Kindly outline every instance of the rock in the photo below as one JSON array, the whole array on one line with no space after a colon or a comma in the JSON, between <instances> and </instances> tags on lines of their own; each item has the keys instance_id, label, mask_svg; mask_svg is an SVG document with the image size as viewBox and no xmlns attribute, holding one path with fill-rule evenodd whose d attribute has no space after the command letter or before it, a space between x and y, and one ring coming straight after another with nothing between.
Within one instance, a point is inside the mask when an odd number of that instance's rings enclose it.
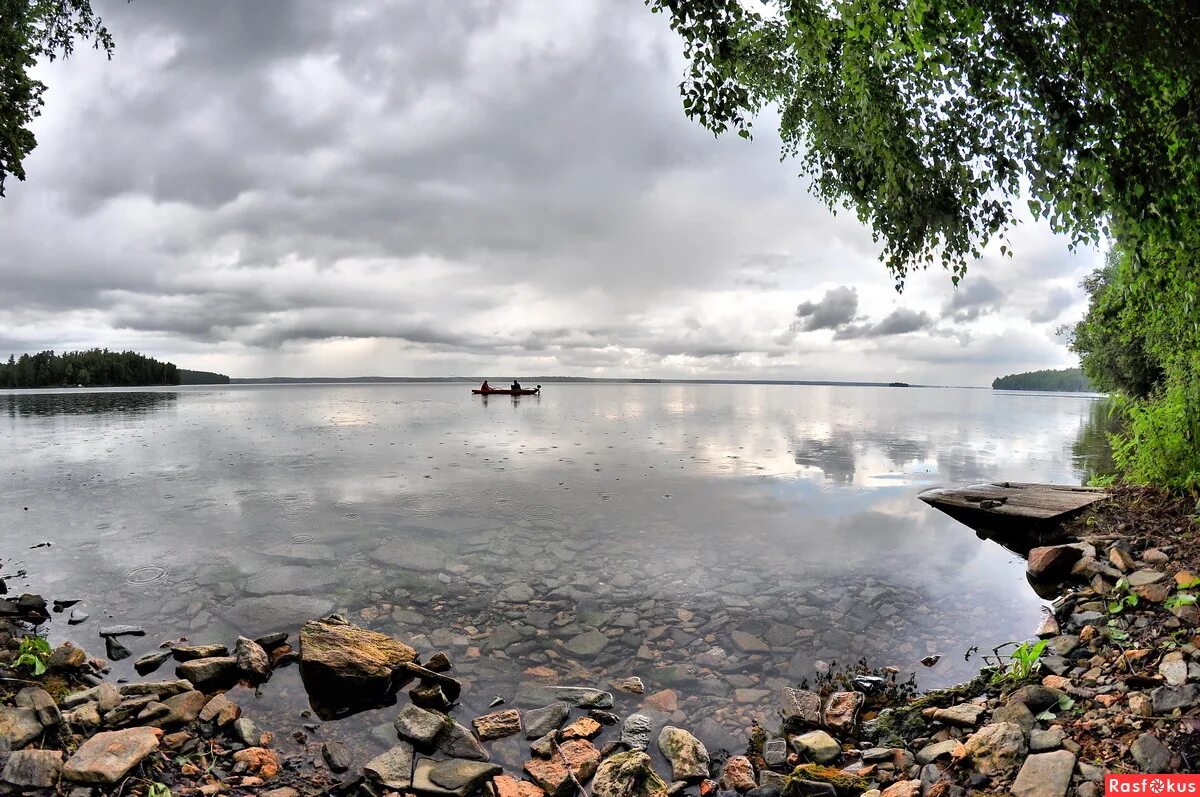
<instances>
[{"instance_id":1,"label":"rock","mask_svg":"<svg viewBox=\"0 0 1200 797\"><path fill-rule=\"evenodd\" d=\"M1130 552L1127 547L1120 545L1114 545L1109 548L1108 555L1109 561L1119 570L1126 573L1131 571L1137 566L1137 562Z\"/></svg>"},{"instance_id":2,"label":"rock","mask_svg":"<svg viewBox=\"0 0 1200 797\"><path fill-rule=\"evenodd\" d=\"M420 747L424 747L433 743L436 737L447 727L448 719L445 715L423 709L413 705L408 705L401 709L394 723L396 731L400 737Z\"/></svg>"},{"instance_id":3,"label":"rock","mask_svg":"<svg viewBox=\"0 0 1200 797\"><path fill-rule=\"evenodd\" d=\"M956 739L948 739L943 741L938 742L927 745L918 751L915 756L916 763L923 766L931 763L944 756L951 756L962 743ZM890 757L890 749L888 752Z\"/></svg>"},{"instance_id":4,"label":"rock","mask_svg":"<svg viewBox=\"0 0 1200 797\"><path fill-rule=\"evenodd\" d=\"M278 756L275 752L264 747L256 746L251 746L233 753L233 759L235 763L245 766L246 770L265 780L275 777L280 772L280 762Z\"/></svg>"},{"instance_id":5,"label":"rock","mask_svg":"<svg viewBox=\"0 0 1200 797\"><path fill-rule=\"evenodd\" d=\"M374 696L387 691L395 669L404 663L414 661L418 655L413 648L385 634L361 628L336 615L332 615L323 619L306 621L300 631L300 661L302 677L309 692L337 693L339 703L350 704L367 695Z\"/></svg>"},{"instance_id":6,"label":"rock","mask_svg":"<svg viewBox=\"0 0 1200 797\"><path fill-rule=\"evenodd\" d=\"M1170 651L1163 656L1158 669L1169 686L1179 686L1185 684L1188 678L1188 667L1182 651Z\"/></svg>"},{"instance_id":7,"label":"rock","mask_svg":"<svg viewBox=\"0 0 1200 797\"><path fill-rule=\"evenodd\" d=\"M264 649L253 640L239 636L235 642L234 656L240 669L258 679L266 679L270 674L271 669L268 655Z\"/></svg>"},{"instance_id":8,"label":"rock","mask_svg":"<svg viewBox=\"0 0 1200 797\"><path fill-rule=\"evenodd\" d=\"M966 755L971 759L977 771L988 776L1005 776L1015 771L1020 760L1028 752L1024 732L1018 725L1008 722L987 724L969 738L965 744Z\"/></svg>"},{"instance_id":9,"label":"rock","mask_svg":"<svg viewBox=\"0 0 1200 797\"><path fill-rule=\"evenodd\" d=\"M431 656L425 666L429 670L440 673L450 670L453 666L447 654L443 652L439 652Z\"/></svg>"},{"instance_id":10,"label":"rock","mask_svg":"<svg viewBox=\"0 0 1200 797\"><path fill-rule=\"evenodd\" d=\"M521 732L521 715L515 708L503 711L497 712L475 718L471 723L482 740L488 740L504 738Z\"/></svg>"},{"instance_id":11,"label":"rock","mask_svg":"<svg viewBox=\"0 0 1200 797\"><path fill-rule=\"evenodd\" d=\"M1010 789L1010 793L1018 797L1064 797L1070 784L1076 761L1076 756L1067 750L1029 755L1026 759Z\"/></svg>"},{"instance_id":12,"label":"rock","mask_svg":"<svg viewBox=\"0 0 1200 797\"><path fill-rule=\"evenodd\" d=\"M176 661L184 662L192 660L205 658L224 657L229 655L228 648L222 644L209 644L205 645L173 645L169 651Z\"/></svg>"},{"instance_id":13,"label":"rock","mask_svg":"<svg viewBox=\"0 0 1200 797\"><path fill-rule=\"evenodd\" d=\"M859 711L865 699L861 692L833 692L829 697L824 707L823 716L825 726L838 733L847 734L852 733L856 725Z\"/></svg>"},{"instance_id":14,"label":"rock","mask_svg":"<svg viewBox=\"0 0 1200 797\"><path fill-rule=\"evenodd\" d=\"M1046 730L1034 729L1030 732L1029 743L1030 752L1041 753L1055 750L1061 747L1066 734L1060 726L1054 726Z\"/></svg>"},{"instance_id":15,"label":"rock","mask_svg":"<svg viewBox=\"0 0 1200 797\"><path fill-rule=\"evenodd\" d=\"M232 657L224 656L220 657L202 658L183 662L176 667L176 675L180 678L188 681L200 690L205 691L230 685L236 680L238 671L236 660Z\"/></svg>"},{"instance_id":16,"label":"rock","mask_svg":"<svg viewBox=\"0 0 1200 797\"><path fill-rule=\"evenodd\" d=\"M787 754L787 744L785 740L779 739L773 739L765 741L763 756L767 766L772 767L782 766L786 762Z\"/></svg>"},{"instance_id":17,"label":"rock","mask_svg":"<svg viewBox=\"0 0 1200 797\"><path fill-rule=\"evenodd\" d=\"M406 742L402 742L372 759L363 767L364 773L368 779L386 788L398 790L408 789L412 783L413 757L413 747Z\"/></svg>"},{"instance_id":18,"label":"rock","mask_svg":"<svg viewBox=\"0 0 1200 797\"><path fill-rule=\"evenodd\" d=\"M1023 703L1035 715L1050 708L1057 708L1061 700L1068 697L1066 692L1037 684L1031 684L1019 688L1009 695L1008 703L1016 702Z\"/></svg>"},{"instance_id":19,"label":"rock","mask_svg":"<svg viewBox=\"0 0 1200 797\"><path fill-rule=\"evenodd\" d=\"M722 770L720 783L723 787L740 792L745 792L757 787L753 766L747 756L737 755L728 758Z\"/></svg>"},{"instance_id":20,"label":"rock","mask_svg":"<svg viewBox=\"0 0 1200 797\"><path fill-rule=\"evenodd\" d=\"M544 758L549 758L553 756L556 742L556 733L552 732L531 743L530 748L533 753L539 757Z\"/></svg>"},{"instance_id":21,"label":"rock","mask_svg":"<svg viewBox=\"0 0 1200 797\"><path fill-rule=\"evenodd\" d=\"M103 627L99 630L99 636L104 637L137 636L145 636L145 630L139 626L129 625L115 625Z\"/></svg>"},{"instance_id":22,"label":"rock","mask_svg":"<svg viewBox=\"0 0 1200 797\"><path fill-rule=\"evenodd\" d=\"M732 639L735 646L745 653L765 653L770 651L770 647L761 639L751 634L738 630L732 632Z\"/></svg>"},{"instance_id":23,"label":"rock","mask_svg":"<svg viewBox=\"0 0 1200 797\"><path fill-rule=\"evenodd\" d=\"M89 702L67 712L62 715L64 721L70 725L91 728L98 727L102 724L102 720L99 709L98 704L93 702Z\"/></svg>"},{"instance_id":24,"label":"rock","mask_svg":"<svg viewBox=\"0 0 1200 797\"><path fill-rule=\"evenodd\" d=\"M613 698L611 693L588 687L554 686L526 683L517 689L516 701L527 704L542 705L553 702L563 702L582 708L599 708L604 709L613 707Z\"/></svg>"},{"instance_id":25,"label":"rock","mask_svg":"<svg viewBox=\"0 0 1200 797\"><path fill-rule=\"evenodd\" d=\"M246 717L241 717L233 722L232 727L235 737L243 744L249 746L257 746L260 742L260 733L255 723Z\"/></svg>"},{"instance_id":26,"label":"rock","mask_svg":"<svg viewBox=\"0 0 1200 797\"><path fill-rule=\"evenodd\" d=\"M671 762L673 780L691 780L707 777L709 773L709 755L704 745L694 736L686 730L672 726L665 726L660 732L658 739L658 749Z\"/></svg>"},{"instance_id":27,"label":"rock","mask_svg":"<svg viewBox=\"0 0 1200 797\"><path fill-rule=\"evenodd\" d=\"M525 735L527 739L533 739L540 738L550 732L559 729L570 713L570 705L564 702L557 702L541 708L529 710L524 713Z\"/></svg>"},{"instance_id":28,"label":"rock","mask_svg":"<svg viewBox=\"0 0 1200 797\"><path fill-rule=\"evenodd\" d=\"M1172 752L1162 744L1156 736L1149 732L1144 732L1130 745L1130 751L1142 771L1148 773L1162 773L1170 771Z\"/></svg>"},{"instance_id":29,"label":"rock","mask_svg":"<svg viewBox=\"0 0 1200 797\"><path fill-rule=\"evenodd\" d=\"M431 782L442 788L464 795L472 792L484 782L494 776L502 773L502 767L490 763L452 759L447 761L433 762L425 774ZM414 785L420 792L420 786L414 778Z\"/></svg>"},{"instance_id":30,"label":"rock","mask_svg":"<svg viewBox=\"0 0 1200 797\"><path fill-rule=\"evenodd\" d=\"M790 726L818 726L820 722L821 701L819 695L811 691L784 687L781 693L781 700L782 704L781 713L785 723Z\"/></svg>"},{"instance_id":31,"label":"rock","mask_svg":"<svg viewBox=\"0 0 1200 797\"><path fill-rule=\"evenodd\" d=\"M1167 714L1176 709L1186 709L1200 703L1200 685L1194 684L1188 684L1180 686L1160 686L1151 691L1151 697L1153 708L1155 714Z\"/></svg>"},{"instance_id":32,"label":"rock","mask_svg":"<svg viewBox=\"0 0 1200 797\"><path fill-rule=\"evenodd\" d=\"M1012 701L995 710L992 715L992 723L1012 723L1017 725L1026 733L1030 732L1037 722L1034 715L1024 703L1017 701Z\"/></svg>"},{"instance_id":33,"label":"rock","mask_svg":"<svg viewBox=\"0 0 1200 797\"><path fill-rule=\"evenodd\" d=\"M497 797L545 797L545 792L535 784L528 781L523 781L508 775L498 775L491 781Z\"/></svg>"},{"instance_id":34,"label":"rock","mask_svg":"<svg viewBox=\"0 0 1200 797\"><path fill-rule=\"evenodd\" d=\"M1130 712L1134 715L1141 717L1149 717L1154 715L1153 703L1150 697L1140 692L1133 692L1128 694L1128 703Z\"/></svg>"},{"instance_id":35,"label":"rock","mask_svg":"<svg viewBox=\"0 0 1200 797\"><path fill-rule=\"evenodd\" d=\"M1131 588L1135 588L1157 583L1166 578L1165 574L1159 571L1147 569L1143 569L1135 572L1127 576L1127 580Z\"/></svg>"},{"instance_id":36,"label":"rock","mask_svg":"<svg viewBox=\"0 0 1200 797\"><path fill-rule=\"evenodd\" d=\"M218 694L211 698L204 706L197 717L203 722L215 722L218 727L223 727L237 720L241 714L241 709L237 704L230 700L223 694Z\"/></svg>"},{"instance_id":37,"label":"rock","mask_svg":"<svg viewBox=\"0 0 1200 797\"><path fill-rule=\"evenodd\" d=\"M948 724L964 727L973 727L977 725L984 710L982 706L970 703L965 703L943 709L938 709L933 714L933 719Z\"/></svg>"},{"instance_id":38,"label":"rock","mask_svg":"<svg viewBox=\"0 0 1200 797\"><path fill-rule=\"evenodd\" d=\"M185 724L196 720L209 700L201 691L189 691L167 699L162 704L168 709L165 714L156 720L153 724L160 727L166 727Z\"/></svg>"},{"instance_id":39,"label":"rock","mask_svg":"<svg viewBox=\"0 0 1200 797\"><path fill-rule=\"evenodd\" d=\"M63 766L62 774L64 778L81 783L102 784L113 784L125 777L130 771L158 747L161 731L146 727L137 727L123 730L98 733L85 741Z\"/></svg>"},{"instance_id":40,"label":"rock","mask_svg":"<svg viewBox=\"0 0 1200 797\"><path fill-rule=\"evenodd\" d=\"M82 667L87 661L87 655L85 651L69 642L65 642L56 648L46 662L48 668L62 670L76 670Z\"/></svg>"},{"instance_id":41,"label":"rock","mask_svg":"<svg viewBox=\"0 0 1200 797\"><path fill-rule=\"evenodd\" d=\"M50 750L20 750L11 753L0 774L0 780L12 786L27 788L50 789L57 783L63 766L62 752Z\"/></svg>"},{"instance_id":42,"label":"rock","mask_svg":"<svg viewBox=\"0 0 1200 797\"><path fill-rule=\"evenodd\" d=\"M574 739L559 745L555 754L548 759L534 758L525 762L524 769L537 784L551 797L569 797L575 793L576 788L571 776L581 784L589 780L596 771L600 756L596 747L588 740Z\"/></svg>"},{"instance_id":43,"label":"rock","mask_svg":"<svg viewBox=\"0 0 1200 797\"><path fill-rule=\"evenodd\" d=\"M0 706L0 744L7 742L10 749L16 750L23 747L41 734L43 729L37 718L37 712L30 708L13 708L5 706Z\"/></svg>"},{"instance_id":44,"label":"rock","mask_svg":"<svg viewBox=\"0 0 1200 797\"><path fill-rule=\"evenodd\" d=\"M90 615L78 608L73 608L70 613L68 619L68 625L77 625L86 622Z\"/></svg>"},{"instance_id":45,"label":"rock","mask_svg":"<svg viewBox=\"0 0 1200 797\"><path fill-rule=\"evenodd\" d=\"M29 686L21 689L16 695L14 701L17 707L33 709L39 723L45 727L56 727L61 721L61 713L52 696L42 688L34 686Z\"/></svg>"},{"instance_id":46,"label":"rock","mask_svg":"<svg viewBox=\"0 0 1200 797\"><path fill-rule=\"evenodd\" d=\"M678 694L676 690L672 689L665 689L657 692L646 697L644 702L649 707L657 711L669 714L672 713L678 709Z\"/></svg>"},{"instance_id":47,"label":"rock","mask_svg":"<svg viewBox=\"0 0 1200 797\"><path fill-rule=\"evenodd\" d=\"M111 637L105 637L106 657L111 661L118 661L123 660L131 656L132 652L120 642L117 638Z\"/></svg>"},{"instance_id":48,"label":"rock","mask_svg":"<svg viewBox=\"0 0 1200 797\"><path fill-rule=\"evenodd\" d=\"M1071 568L1082 556L1082 552L1076 545L1056 545L1058 546L1036 547L1031 550L1027 558L1027 573L1035 579L1049 579L1069 572Z\"/></svg>"},{"instance_id":49,"label":"rock","mask_svg":"<svg viewBox=\"0 0 1200 797\"><path fill-rule=\"evenodd\" d=\"M892 784L882 791L880 797L920 797L922 784L920 780L903 780Z\"/></svg>"},{"instance_id":50,"label":"rock","mask_svg":"<svg viewBox=\"0 0 1200 797\"><path fill-rule=\"evenodd\" d=\"M651 737L652 727L652 719L644 714L635 713L628 716L622 724L620 741L631 749L635 751L648 749Z\"/></svg>"},{"instance_id":51,"label":"rock","mask_svg":"<svg viewBox=\"0 0 1200 797\"><path fill-rule=\"evenodd\" d=\"M666 797L667 785L655 771L650 758L645 752L635 750L612 755L601 763L596 772L592 788L593 797Z\"/></svg>"},{"instance_id":52,"label":"rock","mask_svg":"<svg viewBox=\"0 0 1200 797\"><path fill-rule=\"evenodd\" d=\"M351 762L349 751L343 743L331 740L323 743L321 750L322 756L326 764L333 773L338 774L345 772L350 768Z\"/></svg>"},{"instance_id":53,"label":"rock","mask_svg":"<svg viewBox=\"0 0 1200 797\"><path fill-rule=\"evenodd\" d=\"M613 688L635 694L644 694L644 685L641 679L635 676L613 679L609 682Z\"/></svg>"},{"instance_id":54,"label":"rock","mask_svg":"<svg viewBox=\"0 0 1200 797\"><path fill-rule=\"evenodd\" d=\"M437 749L449 757L480 761L490 761L490 756L486 750L467 728L458 723L447 719L443 732L439 737L437 743Z\"/></svg>"},{"instance_id":55,"label":"rock","mask_svg":"<svg viewBox=\"0 0 1200 797\"><path fill-rule=\"evenodd\" d=\"M598 736L602 729L601 723L590 717L581 717L565 728L559 733L559 738L564 740L578 738L590 739Z\"/></svg>"},{"instance_id":56,"label":"rock","mask_svg":"<svg viewBox=\"0 0 1200 797\"><path fill-rule=\"evenodd\" d=\"M1043 639L1055 637L1061 633L1060 625L1053 613L1048 613L1044 615L1042 620L1035 632L1036 636Z\"/></svg>"},{"instance_id":57,"label":"rock","mask_svg":"<svg viewBox=\"0 0 1200 797\"><path fill-rule=\"evenodd\" d=\"M793 746L810 760L819 764L826 764L835 760L841 755L841 748L837 740L822 730L814 730L796 737L792 739Z\"/></svg>"},{"instance_id":58,"label":"rock","mask_svg":"<svg viewBox=\"0 0 1200 797\"><path fill-rule=\"evenodd\" d=\"M422 708L433 711L442 712L448 711L454 701L445 693L440 685L429 683L421 683L409 691L409 696L413 703Z\"/></svg>"},{"instance_id":59,"label":"rock","mask_svg":"<svg viewBox=\"0 0 1200 797\"><path fill-rule=\"evenodd\" d=\"M138 658L134 664L135 671L140 675L146 675L156 670L172 656L170 650L161 650L148 653Z\"/></svg>"},{"instance_id":60,"label":"rock","mask_svg":"<svg viewBox=\"0 0 1200 797\"><path fill-rule=\"evenodd\" d=\"M602 652L609 642L608 637L600 631L592 630L577 635L566 642L565 646L572 654L583 657L590 657L595 656Z\"/></svg>"}]
</instances>

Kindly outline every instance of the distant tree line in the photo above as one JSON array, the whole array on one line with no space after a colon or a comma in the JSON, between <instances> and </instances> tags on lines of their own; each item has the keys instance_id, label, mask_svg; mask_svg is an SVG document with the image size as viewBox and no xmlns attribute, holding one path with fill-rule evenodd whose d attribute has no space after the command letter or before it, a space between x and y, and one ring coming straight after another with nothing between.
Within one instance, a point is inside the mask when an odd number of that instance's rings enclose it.
<instances>
[{"instance_id":1,"label":"distant tree line","mask_svg":"<svg viewBox=\"0 0 1200 797\"><path fill-rule=\"evenodd\" d=\"M178 369L179 380L178 384L185 385L229 384L231 380L229 376L222 374L211 372L182 369Z\"/></svg>"},{"instance_id":2,"label":"distant tree line","mask_svg":"<svg viewBox=\"0 0 1200 797\"><path fill-rule=\"evenodd\" d=\"M1008 375L996 378L992 384L993 389L1039 391L1080 392L1089 392L1095 389L1080 368L1074 369L1042 370Z\"/></svg>"},{"instance_id":3,"label":"distant tree line","mask_svg":"<svg viewBox=\"0 0 1200 797\"><path fill-rule=\"evenodd\" d=\"M57 354L53 351L44 351L33 355L23 354L19 359L11 355L6 363L0 363L0 388L36 388L78 386L93 387L160 385L180 385L179 369L172 363L159 361L131 351L117 352L97 348Z\"/></svg>"}]
</instances>

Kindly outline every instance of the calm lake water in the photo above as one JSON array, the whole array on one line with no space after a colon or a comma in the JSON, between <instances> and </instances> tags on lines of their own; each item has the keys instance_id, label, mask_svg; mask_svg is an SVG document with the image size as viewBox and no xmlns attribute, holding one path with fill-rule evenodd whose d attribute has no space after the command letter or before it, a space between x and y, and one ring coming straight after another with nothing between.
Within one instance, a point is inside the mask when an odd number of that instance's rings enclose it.
<instances>
[{"instance_id":1,"label":"calm lake water","mask_svg":"<svg viewBox=\"0 0 1200 797\"><path fill-rule=\"evenodd\" d=\"M538 397L480 399L460 384L355 384L0 394L0 483L4 570L29 569L27 586L53 598L79 600L92 619L73 628L57 615L51 632L103 654L98 628L103 622L140 623L149 635L125 640L137 657L168 639L232 643L235 635L297 629L302 620L334 611L411 642L425 656L446 650L467 685L457 717L466 724L497 695L511 701L528 668L549 668L561 684L606 686L611 677L639 675L650 693L675 688L679 708L651 714L694 729L711 746L741 747L751 718L772 724L777 688L812 676L815 662L859 659L915 673L924 688L947 684L974 673L963 652L1031 636L1043 605L1025 581L1023 560L915 499L924 487L998 479L1079 483L1086 468L1078 446L1099 406L1091 397L948 389L782 386L554 384ZM239 698L254 719L286 740L309 705L294 667ZM392 707L321 725L317 738L345 737L364 756L394 737ZM492 746L500 761L521 760L523 744L515 738ZM643 705L637 696L616 693L622 715ZM732 638L737 630L760 641L744 651ZM134 679L130 658L114 665L114 674ZM918 664L929 653L943 656L933 669ZM378 741L363 731L385 724Z\"/></svg>"}]
</instances>

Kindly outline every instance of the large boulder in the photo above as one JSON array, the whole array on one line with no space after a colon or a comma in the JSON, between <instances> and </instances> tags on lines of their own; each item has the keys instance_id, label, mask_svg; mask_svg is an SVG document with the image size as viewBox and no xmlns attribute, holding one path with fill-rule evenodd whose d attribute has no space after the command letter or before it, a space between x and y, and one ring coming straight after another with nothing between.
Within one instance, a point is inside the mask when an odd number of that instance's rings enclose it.
<instances>
[{"instance_id":1,"label":"large boulder","mask_svg":"<svg viewBox=\"0 0 1200 797\"><path fill-rule=\"evenodd\" d=\"M666 797L668 786L654 770L650 756L644 752L636 750L615 754L604 760L596 772L592 788L593 797Z\"/></svg>"},{"instance_id":2,"label":"large boulder","mask_svg":"<svg viewBox=\"0 0 1200 797\"><path fill-rule=\"evenodd\" d=\"M336 615L306 622L300 631L300 672L315 709L324 719L340 715L344 709L359 709L383 703L394 691L394 671L400 666L417 658L417 652L407 645L385 634L361 628Z\"/></svg>"},{"instance_id":3,"label":"large boulder","mask_svg":"<svg viewBox=\"0 0 1200 797\"><path fill-rule=\"evenodd\" d=\"M1030 550L1027 560L1027 572L1032 578L1041 580L1053 578L1069 572L1074 564L1082 557L1082 551L1077 545L1062 545L1037 547Z\"/></svg>"},{"instance_id":4,"label":"large boulder","mask_svg":"<svg viewBox=\"0 0 1200 797\"><path fill-rule=\"evenodd\" d=\"M1027 751L1027 744L1024 732L1018 725L1006 721L983 726L965 742L965 751L979 773L992 777L1004 777L1013 774L1024 758Z\"/></svg>"}]
</instances>

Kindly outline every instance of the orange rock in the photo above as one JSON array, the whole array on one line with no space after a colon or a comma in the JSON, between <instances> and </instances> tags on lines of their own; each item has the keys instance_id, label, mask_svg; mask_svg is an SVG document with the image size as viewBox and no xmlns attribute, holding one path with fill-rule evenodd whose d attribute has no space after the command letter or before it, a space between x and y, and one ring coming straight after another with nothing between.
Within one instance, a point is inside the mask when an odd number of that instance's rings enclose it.
<instances>
[{"instance_id":1,"label":"orange rock","mask_svg":"<svg viewBox=\"0 0 1200 797\"><path fill-rule=\"evenodd\" d=\"M701 797L709 797L714 794L715 794L719 787L718 783L710 779L706 779L700 782L699 790Z\"/></svg>"},{"instance_id":2,"label":"orange rock","mask_svg":"<svg viewBox=\"0 0 1200 797\"><path fill-rule=\"evenodd\" d=\"M1196 581L1198 577L1192 571L1182 570L1175 574L1174 578L1177 585L1183 587Z\"/></svg>"},{"instance_id":3,"label":"orange rock","mask_svg":"<svg viewBox=\"0 0 1200 797\"><path fill-rule=\"evenodd\" d=\"M1110 707L1118 702L1122 699L1122 695L1118 694L1099 694L1101 695L1096 695L1095 700L1105 707Z\"/></svg>"},{"instance_id":4,"label":"orange rock","mask_svg":"<svg viewBox=\"0 0 1200 797\"><path fill-rule=\"evenodd\" d=\"M590 717L585 716L578 719L560 731L559 738L564 740L575 739L589 739L593 738L599 734L602 728L601 724Z\"/></svg>"},{"instance_id":5,"label":"orange rock","mask_svg":"<svg viewBox=\"0 0 1200 797\"><path fill-rule=\"evenodd\" d=\"M895 783L883 790L881 797L920 797L921 791L921 780L907 780Z\"/></svg>"},{"instance_id":6,"label":"orange rock","mask_svg":"<svg viewBox=\"0 0 1200 797\"><path fill-rule=\"evenodd\" d=\"M650 695L645 698L645 704L650 707L666 713L672 713L678 709L678 695L676 691L672 689L665 689Z\"/></svg>"},{"instance_id":7,"label":"orange rock","mask_svg":"<svg viewBox=\"0 0 1200 797\"><path fill-rule=\"evenodd\" d=\"M497 797L545 797L545 792L537 785L528 781L520 780L508 775L498 775L492 781Z\"/></svg>"},{"instance_id":8,"label":"orange rock","mask_svg":"<svg viewBox=\"0 0 1200 797\"><path fill-rule=\"evenodd\" d=\"M1047 687L1066 691L1071 685L1071 681L1064 677L1056 675L1047 675L1042 680L1042 685Z\"/></svg>"},{"instance_id":9,"label":"orange rock","mask_svg":"<svg viewBox=\"0 0 1200 797\"><path fill-rule=\"evenodd\" d=\"M524 673L532 677L547 678L555 677L555 672L549 668L543 665L532 667L525 669Z\"/></svg>"},{"instance_id":10,"label":"orange rock","mask_svg":"<svg viewBox=\"0 0 1200 797\"><path fill-rule=\"evenodd\" d=\"M1087 643L1095 639L1098 633L1098 629L1095 626L1087 625L1081 629L1079 636L1082 643Z\"/></svg>"},{"instance_id":11,"label":"orange rock","mask_svg":"<svg viewBox=\"0 0 1200 797\"><path fill-rule=\"evenodd\" d=\"M262 747L250 747L234 753L233 758L235 762L245 764L249 770L265 779L269 779L277 775L280 770L280 763L277 755L272 751Z\"/></svg>"},{"instance_id":12,"label":"orange rock","mask_svg":"<svg viewBox=\"0 0 1200 797\"><path fill-rule=\"evenodd\" d=\"M749 759L745 756L738 755L730 757L726 762L721 775L721 784L727 788L742 792L755 788L757 784L754 769Z\"/></svg>"},{"instance_id":13,"label":"orange rock","mask_svg":"<svg viewBox=\"0 0 1200 797\"><path fill-rule=\"evenodd\" d=\"M534 758L524 763L524 770L552 797L566 797L575 791L575 786L571 779L571 774L582 785L595 774L600 758L599 750L589 741L581 739L571 739L559 745L556 754L549 759Z\"/></svg>"}]
</instances>

